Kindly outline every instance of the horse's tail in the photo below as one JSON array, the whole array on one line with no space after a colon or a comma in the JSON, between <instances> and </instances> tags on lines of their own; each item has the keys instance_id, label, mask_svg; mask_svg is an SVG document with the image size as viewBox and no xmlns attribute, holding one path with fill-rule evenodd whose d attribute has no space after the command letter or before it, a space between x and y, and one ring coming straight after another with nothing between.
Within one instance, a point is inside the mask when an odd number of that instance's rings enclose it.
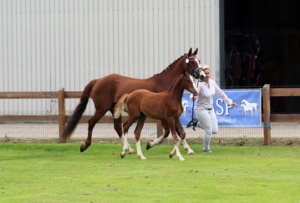
<instances>
[{"instance_id":1,"label":"horse's tail","mask_svg":"<svg viewBox=\"0 0 300 203\"><path fill-rule=\"evenodd\" d=\"M93 88L97 80L98 79L94 79L87 84L84 90L80 99L80 103L77 106L74 112L64 129L63 132L62 136L65 140L71 136L78 123L86 108L87 104L88 103L91 91Z\"/></svg>"},{"instance_id":2,"label":"horse's tail","mask_svg":"<svg viewBox=\"0 0 300 203\"><path fill-rule=\"evenodd\" d=\"M124 110L126 107L126 101L129 94L124 94L118 101L114 108L114 117L115 119L119 118L121 114Z\"/></svg>"}]
</instances>

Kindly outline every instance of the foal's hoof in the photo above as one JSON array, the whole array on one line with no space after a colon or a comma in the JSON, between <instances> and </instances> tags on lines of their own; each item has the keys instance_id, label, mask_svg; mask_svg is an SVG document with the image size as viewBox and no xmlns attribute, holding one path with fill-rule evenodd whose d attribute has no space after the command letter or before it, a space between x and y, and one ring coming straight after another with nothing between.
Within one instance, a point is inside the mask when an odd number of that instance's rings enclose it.
<instances>
[{"instance_id":1,"label":"foal's hoof","mask_svg":"<svg viewBox=\"0 0 300 203\"><path fill-rule=\"evenodd\" d=\"M121 153L120 156L122 159L126 156Z\"/></svg>"},{"instance_id":2,"label":"foal's hoof","mask_svg":"<svg viewBox=\"0 0 300 203\"><path fill-rule=\"evenodd\" d=\"M143 156L139 156L137 157L143 160L145 160L147 159Z\"/></svg>"},{"instance_id":3,"label":"foal's hoof","mask_svg":"<svg viewBox=\"0 0 300 203\"><path fill-rule=\"evenodd\" d=\"M170 152L169 157L170 158L174 157L173 156Z\"/></svg>"},{"instance_id":4,"label":"foal's hoof","mask_svg":"<svg viewBox=\"0 0 300 203\"><path fill-rule=\"evenodd\" d=\"M151 148L150 141L147 143L146 150L147 150Z\"/></svg>"},{"instance_id":5,"label":"foal's hoof","mask_svg":"<svg viewBox=\"0 0 300 203\"><path fill-rule=\"evenodd\" d=\"M190 155L194 155L196 153L193 151L191 151L186 154Z\"/></svg>"},{"instance_id":6,"label":"foal's hoof","mask_svg":"<svg viewBox=\"0 0 300 203\"><path fill-rule=\"evenodd\" d=\"M136 154L136 152L134 151L129 151L129 154Z\"/></svg>"}]
</instances>

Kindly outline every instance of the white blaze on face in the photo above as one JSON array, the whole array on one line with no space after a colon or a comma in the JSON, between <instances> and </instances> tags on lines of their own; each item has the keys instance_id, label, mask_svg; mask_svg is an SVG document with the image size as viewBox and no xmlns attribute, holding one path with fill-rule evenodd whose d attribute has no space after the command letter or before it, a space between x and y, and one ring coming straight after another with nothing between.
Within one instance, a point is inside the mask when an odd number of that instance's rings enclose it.
<instances>
[{"instance_id":1,"label":"white blaze on face","mask_svg":"<svg viewBox=\"0 0 300 203\"><path fill-rule=\"evenodd\" d=\"M191 81L192 81L193 85L193 87L196 91L198 96L199 92L198 89L195 84L194 79L191 75L189 76Z\"/></svg>"},{"instance_id":2,"label":"white blaze on face","mask_svg":"<svg viewBox=\"0 0 300 203\"><path fill-rule=\"evenodd\" d=\"M201 67L200 61L201 60L197 59L195 60L198 65L198 67Z\"/></svg>"},{"instance_id":3,"label":"white blaze on face","mask_svg":"<svg viewBox=\"0 0 300 203\"><path fill-rule=\"evenodd\" d=\"M199 69L200 68L202 67L200 63L200 60L198 58L196 61L198 65ZM206 75L204 71L202 71L201 70L200 75L204 76L205 79Z\"/></svg>"}]
</instances>

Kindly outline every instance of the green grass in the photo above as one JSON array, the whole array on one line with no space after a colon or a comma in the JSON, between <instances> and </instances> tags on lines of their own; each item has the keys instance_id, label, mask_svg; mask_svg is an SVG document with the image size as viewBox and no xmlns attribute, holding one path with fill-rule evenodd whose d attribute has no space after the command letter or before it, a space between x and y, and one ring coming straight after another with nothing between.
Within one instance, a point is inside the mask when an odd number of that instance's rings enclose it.
<instances>
[{"instance_id":1,"label":"green grass","mask_svg":"<svg viewBox=\"0 0 300 203\"><path fill-rule=\"evenodd\" d=\"M128 155L122 160L119 155L122 150L122 145L109 143L95 143L84 153L79 152L80 143L66 144L50 144L0 143L0 202L273 202L300 202L300 146L222 146L216 145L212 146L213 153L202 153L202 146L196 145L190 145L197 155L188 156L181 147L182 154L186 160L182 163L175 157L169 160L168 155L174 145L168 144L159 145L148 151L145 150L145 144L141 147L147 160L139 160L136 155Z\"/></svg>"}]
</instances>

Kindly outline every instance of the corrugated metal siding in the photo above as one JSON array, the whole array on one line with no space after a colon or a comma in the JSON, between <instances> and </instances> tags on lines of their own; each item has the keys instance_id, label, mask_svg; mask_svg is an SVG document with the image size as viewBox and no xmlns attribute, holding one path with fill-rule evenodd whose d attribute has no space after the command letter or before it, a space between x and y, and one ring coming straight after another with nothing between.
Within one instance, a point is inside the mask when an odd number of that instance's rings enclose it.
<instances>
[{"instance_id":1,"label":"corrugated metal siding","mask_svg":"<svg viewBox=\"0 0 300 203\"><path fill-rule=\"evenodd\" d=\"M176 59L188 51L190 47L199 49L198 56L203 64L208 63L212 67L219 68L219 39L218 18L219 0L109 0L0 0L0 91L56 91L63 86L66 91L81 91L90 80L114 73L137 78L146 78L160 72ZM56 100L49 101L45 100L1 100L0 105L0 114L57 114ZM67 111L72 111L78 101L73 100L66 104ZM91 103L87 112L91 115L94 111ZM215 72L212 68L212 78L215 78Z\"/></svg>"}]
</instances>

